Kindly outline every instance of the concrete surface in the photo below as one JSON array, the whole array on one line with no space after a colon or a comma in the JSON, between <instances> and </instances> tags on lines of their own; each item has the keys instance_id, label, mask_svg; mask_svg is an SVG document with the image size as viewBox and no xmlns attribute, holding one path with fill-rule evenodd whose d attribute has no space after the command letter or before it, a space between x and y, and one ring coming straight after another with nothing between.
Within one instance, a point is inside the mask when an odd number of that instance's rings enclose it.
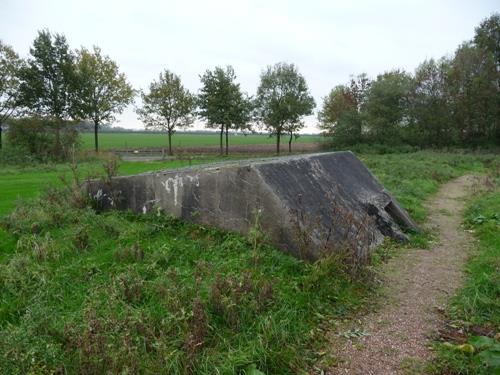
<instances>
[{"instance_id":1,"label":"concrete surface","mask_svg":"<svg viewBox=\"0 0 500 375\"><path fill-rule=\"evenodd\" d=\"M329 252L349 249L357 259L364 259L371 249L382 242L386 235L403 241L407 238L400 227L419 230L406 212L375 178L357 157L350 152L335 152L230 162L114 178L111 184L93 180L86 188L101 209L117 208L128 209L144 214L161 209L167 213L194 223L206 224L226 230L247 234L255 223L256 215L259 215L259 224L273 244L296 257L314 260Z\"/></svg>"}]
</instances>

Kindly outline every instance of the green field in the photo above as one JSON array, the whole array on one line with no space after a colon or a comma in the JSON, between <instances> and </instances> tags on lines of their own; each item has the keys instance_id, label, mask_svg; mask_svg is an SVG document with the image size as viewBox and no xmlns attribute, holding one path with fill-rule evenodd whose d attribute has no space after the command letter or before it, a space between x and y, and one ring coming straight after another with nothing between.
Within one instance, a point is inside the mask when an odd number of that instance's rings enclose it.
<instances>
[{"instance_id":1,"label":"green field","mask_svg":"<svg viewBox=\"0 0 500 375\"><path fill-rule=\"evenodd\" d=\"M166 134L154 133L149 134L145 133L103 133L99 133L99 143L101 149L120 149L137 148L168 147L168 139ZM173 147L206 146L219 146L219 136L216 134L196 134L178 133L173 135L172 142ZM229 138L230 145L247 145L274 144L276 139L267 135L259 135L253 134L251 135L234 135ZM83 149L93 149L94 145L94 133L81 133ZM302 143L320 142L324 138L316 135L303 135L293 142Z\"/></svg>"}]
</instances>

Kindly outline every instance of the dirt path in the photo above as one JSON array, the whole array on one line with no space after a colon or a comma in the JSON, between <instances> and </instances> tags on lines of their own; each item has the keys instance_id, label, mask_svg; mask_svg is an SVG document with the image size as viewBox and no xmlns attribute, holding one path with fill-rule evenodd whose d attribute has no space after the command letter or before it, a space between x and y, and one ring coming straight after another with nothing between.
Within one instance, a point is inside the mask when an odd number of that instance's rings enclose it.
<instances>
[{"instance_id":1,"label":"dirt path","mask_svg":"<svg viewBox=\"0 0 500 375\"><path fill-rule=\"evenodd\" d=\"M330 370L328 374L401 374L406 372L405 368L417 366L430 357L432 352L427 348L429 336L441 325L438 309L461 284L463 274L462 269L472 239L461 227L462 216L461 212L464 207L464 198L469 194L477 178L470 176L463 176L442 186L439 192L428 204L429 220L427 224L439 234L435 244L428 250L419 249L407 251L388 262L383 271L385 288L383 298L384 304L377 311L342 329L357 329L368 336L346 340L342 345L337 344L343 332L338 332L331 337L338 355L341 359L339 366Z\"/></svg>"}]
</instances>

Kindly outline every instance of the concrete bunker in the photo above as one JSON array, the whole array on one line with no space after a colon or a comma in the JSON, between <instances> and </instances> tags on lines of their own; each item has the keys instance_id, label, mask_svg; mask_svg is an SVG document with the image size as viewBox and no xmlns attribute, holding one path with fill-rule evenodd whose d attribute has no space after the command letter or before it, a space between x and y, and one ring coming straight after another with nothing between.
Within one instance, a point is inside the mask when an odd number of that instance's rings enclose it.
<instances>
[{"instance_id":1,"label":"concrete bunker","mask_svg":"<svg viewBox=\"0 0 500 375\"><path fill-rule=\"evenodd\" d=\"M255 217L259 214L259 224L273 244L282 250L298 257L312 260L320 258L327 252L349 247L358 259L362 259L387 236L402 240L408 239L402 229L417 231L417 227L408 214L352 152L331 152L327 153L238 161L112 178L111 184L92 180L86 187L87 191L101 208L130 209L138 213L146 213L161 209L166 213L194 223L198 223L247 234L255 223Z\"/></svg>"}]
</instances>

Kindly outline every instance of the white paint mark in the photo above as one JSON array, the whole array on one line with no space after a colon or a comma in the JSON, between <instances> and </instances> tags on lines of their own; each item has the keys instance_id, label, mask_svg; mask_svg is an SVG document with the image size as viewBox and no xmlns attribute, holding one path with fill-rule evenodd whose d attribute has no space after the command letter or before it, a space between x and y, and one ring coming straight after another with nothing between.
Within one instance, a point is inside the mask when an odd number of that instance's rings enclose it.
<instances>
[{"instance_id":1,"label":"white paint mark","mask_svg":"<svg viewBox=\"0 0 500 375\"><path fill-rule=\"evenodd\" d=\"M177 206L178 202L178 194L179 188L184 186L183 176L176 175L174 178L169 178L165 181L160 182L162 185L169 194L173 191L174 199L174 205ZM188 182L194 183L198 188L199 184L199 180L197 175L195 176L186 176L184 177L190 181Z\"/></svg>"},{"instance_id":2,"label":"white paint mark","mask_svg":"<svg viewBox=\"0 0 500 375\"><path fill-rule=\"evenodd\" d=\"M103 196L103 192L102 189L99 189L95 195L94 197L97 201L98 200Z\"/></svg>"},{"instance_id":3,"label":"white paint mark","mask_svg":"<svg viewBox=\"0 0 500 375\"><path fill-rule=\"evenodd\" d=\"M200 183L199 185L199 180L198 175L194 175L196 176L186 176L187 180L188 178L190 182L193 183L193 180L196 187L199 187Z\"/></svg>"}]
</instances>

